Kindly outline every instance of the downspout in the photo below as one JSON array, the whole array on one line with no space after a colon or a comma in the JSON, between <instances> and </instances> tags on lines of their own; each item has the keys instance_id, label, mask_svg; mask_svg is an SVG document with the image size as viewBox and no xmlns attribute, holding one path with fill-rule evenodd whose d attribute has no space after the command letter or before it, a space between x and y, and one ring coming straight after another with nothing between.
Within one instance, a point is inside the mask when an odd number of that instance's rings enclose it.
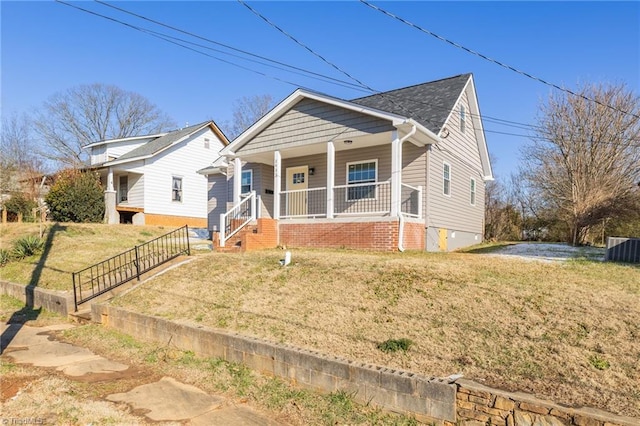
<instances>
[{"instance_id":1,"label":"downspout","mask_svg":"<svg viewBox=\"0 0 640 426\"><path fill-rule=\"evenodd\" d=\"M401 253L405 251L403 237L404 231L404 219L403 215L400 210L398 213L398 220L399 224L398 229L398 249ZM399 143L400 147L401 147L404 142L415 134L418 129L414 123L411 130L404 137L400 139ZM401 157L394 160L399 162L398 166L398 170L402 170L402 155L399 156ZM395 189L401 193L402 182L399 180L398 188ZM402 149L400 148L400 153L402 153Z\"/></svg>"}]
</instances>

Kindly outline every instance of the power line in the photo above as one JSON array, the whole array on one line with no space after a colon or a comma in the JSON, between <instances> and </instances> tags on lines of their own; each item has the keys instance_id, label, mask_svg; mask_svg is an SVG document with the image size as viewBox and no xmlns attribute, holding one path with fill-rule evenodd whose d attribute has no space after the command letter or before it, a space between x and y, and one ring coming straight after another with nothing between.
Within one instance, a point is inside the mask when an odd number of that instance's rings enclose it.
<instances>
[{"instance_id":1,"label":"power line","mask_svg":"<svg viewBox=\"0 0 640 426\"><path fill-rule=\"evenodd\" d=\"M420 26L370 3L365 0L358 0L363 4L403 23L420 31L474 55L512 71L531 79L572 95L611 109L618 112L640 119L640 116L634 113L622 110L611 105L603 103L597 100L545 80L504 63L491 58L483 54L448 39Z\"/></svg>"},{"instance_id":2,"label":"power line","mask_svg":"<svg viewBox=\"0 0 640 426\"><path fill-rule=\"evenodd\" d=\"M303 85L296 83L235 63L184 45L174 40L180 40L186 43L195 44L190 42L170 36L151 30L136 26L108 16L71 4L61 0L55 0L56 2L76 9L89 14L108 20L146 34L191 51L200 54L241 69L290 85L297 88L301 87L311 90ZM331 82L327 82L345 87L347 87L339 83ZM309 77L311 78L320 79L316 77Z\"/></svg>"},{"instance_id":3,"label":"power line","mask_svg":"<svg viewBox=\"0 0 640 426\"><path fill-rule=\"evenodd\" d=\"M279 65L299 71L351 86L357 86L352 83L321 74L299 67L260 55L222 43L176 27L164 23L130 11L116 6L100 0L94 0L95 2L105 6L122 12L138 18L184 34L237 52Z\"/></svg>"},{"instance_id":4,"label":"power line","mask_svg":"<svg viewBox=\"0 0 640 426\"><path fill-rule=\"evenodd\" d=\"M330 66L346 76L371 92L386 98L396 106L409 113L410 118L412 116L412 112L402 105L397 103L392 99L389 98L386 94L367 85L318 53L308 46L300 41L263 15L255 9L250 6L243 0L236 0L241 4L268 24L315 56L317 57ZM427 118L417 116L416 118L420 118L424 121L426 121L436 125L438 124Z\"/></svg>"}]
</instances>

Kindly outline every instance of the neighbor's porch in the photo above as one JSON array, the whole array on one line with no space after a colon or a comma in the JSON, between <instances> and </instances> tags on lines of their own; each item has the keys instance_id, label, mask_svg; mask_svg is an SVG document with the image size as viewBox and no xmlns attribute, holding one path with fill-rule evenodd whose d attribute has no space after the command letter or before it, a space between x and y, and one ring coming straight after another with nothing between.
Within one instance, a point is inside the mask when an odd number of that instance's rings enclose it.
<instances>
[{"instance_id":1,"label":"neighbor's porch","mask_svg":"<svg viewBox=\"0 0 640 426\"><path fill-rule=\"evenodd\" d=\"M111 224L118 223L123 223L144 224L144 175L139 173L134 173L130 171L110 167L99 170L101 182L105 190L105 218L106 222Z\"/></svg>"}]
</instances>

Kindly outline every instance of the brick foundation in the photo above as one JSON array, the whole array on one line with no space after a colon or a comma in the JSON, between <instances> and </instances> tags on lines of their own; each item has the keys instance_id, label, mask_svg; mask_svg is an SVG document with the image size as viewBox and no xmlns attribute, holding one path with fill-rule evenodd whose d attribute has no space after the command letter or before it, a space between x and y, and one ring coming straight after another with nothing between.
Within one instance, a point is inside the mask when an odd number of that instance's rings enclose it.
<instances>
[{"instance_id":1,"label":"brick foundation","mask_svg":"<svg viewBox=\"0 0 640 426\"><path fill-rule=\"evenodd\" d=\"M393 218L367 221L355 220L320 220L296 223L295 221L281 221L279 225L280 237L280 245L295 247L326 248L345 248L384 251L398 251L398 230L399 222ZM406 221L404 225L404 249L424 250L424 224L420 222L410 222Z\"/></svg>"}]
</instances>

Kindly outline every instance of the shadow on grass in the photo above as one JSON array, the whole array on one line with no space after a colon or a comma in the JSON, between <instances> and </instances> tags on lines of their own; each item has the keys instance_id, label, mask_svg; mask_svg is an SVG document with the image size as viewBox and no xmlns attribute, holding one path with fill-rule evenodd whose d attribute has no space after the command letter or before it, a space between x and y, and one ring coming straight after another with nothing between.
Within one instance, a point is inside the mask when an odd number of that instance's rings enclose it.
<instances>
[{"instance_id":1,"label":"shadow on grass","mask_svg":"<svg viewBox=\"0 0 640 426\"><path fill-rule=\"evenodd\" d=\"M25 288L25 306L19 310L13 313L7 322L8 326L2 333L0 340L0 353L2 353L15 337L26 322L36 320L42 312L42 306L34 310L34 297L35 289L40 281L47 260L52 247L54 238L56 233L66 230L65 226L56 223L48 229L43 251L32 274L28 284Z\"/></svg>"}]
</instances>

